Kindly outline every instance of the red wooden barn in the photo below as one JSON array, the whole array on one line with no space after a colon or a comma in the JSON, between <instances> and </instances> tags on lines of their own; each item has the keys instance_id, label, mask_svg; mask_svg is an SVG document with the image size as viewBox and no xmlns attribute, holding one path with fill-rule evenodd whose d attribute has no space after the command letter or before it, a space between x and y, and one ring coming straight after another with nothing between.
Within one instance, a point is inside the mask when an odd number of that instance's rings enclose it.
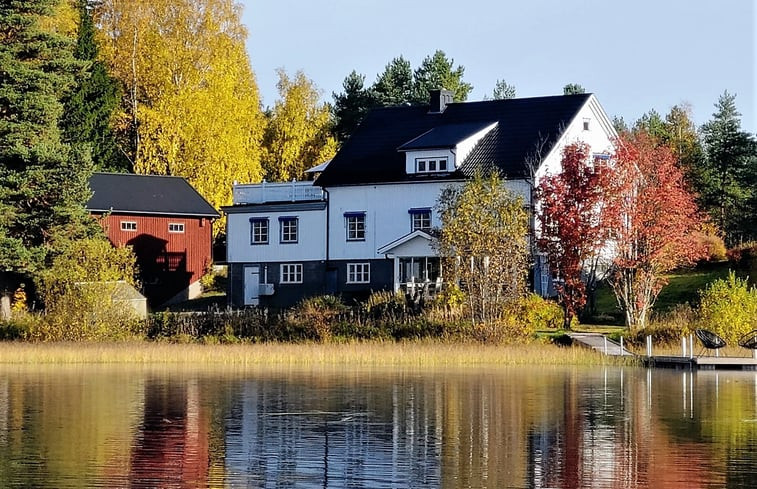
<instances>
[{"instance_id":1,"label":"red wooden barn","mask_svg":"<svg viewBox=\"0 0 757 489\"><path fill-rule=\"evenodd\" d=\"M201 291L199 280L212 264L212 223L220 214L182 177L107 173L95 173L90 179L90 187L93 193L86 207L94 215L101 216L100 222L113 246L132 246L136 256L145 295L153 306L196 297Z\"/></svg>"}]
</instances>

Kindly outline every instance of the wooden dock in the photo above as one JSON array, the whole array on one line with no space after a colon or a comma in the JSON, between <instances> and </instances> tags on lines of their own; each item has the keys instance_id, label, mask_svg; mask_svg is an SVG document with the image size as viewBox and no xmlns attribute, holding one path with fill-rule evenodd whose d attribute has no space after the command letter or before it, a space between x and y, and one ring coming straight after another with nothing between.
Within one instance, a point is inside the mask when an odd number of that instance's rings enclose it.
<instances>
[{"instance_id":1,"label":"wooden dock","mask_svg":"<svg viewBox=\"0 0 757 489\"><path fill-rule=\"evenodd\" d=\"M614 341L599 333L570 333L569 335L573 341L577 343L580 346L589 348L609 356L634 356L634 354Z\"/></svg>"},{"instance_id":2,"label":"wooden dock","mask_svg":"<svg viewBox=\"0 0 757 489\"><path fill-rule=\"evenodd\" d=\"M753 357L722 357L708 356L690 357L668 356L653 356L651 357L640 357L644 363L645 366L659 368L667 368L695 370L736 370L757 371L757 359Z\"/></svg>"},{"instance_id":3,"label":"wooden dock","mask_svg":"<svg viewBox=\"0 0 757 489\"><path fill-rule=\"evenodd\" d=\"M667 368L693 370L736 370L757 371L757 356L732 357L716 356L650 356L636 355L615 342L598 333L570 333L569 335L577 345L595 350L600 353L611 356L637 356L645 366L655 368Z\"/></svg>"}]
</instances>

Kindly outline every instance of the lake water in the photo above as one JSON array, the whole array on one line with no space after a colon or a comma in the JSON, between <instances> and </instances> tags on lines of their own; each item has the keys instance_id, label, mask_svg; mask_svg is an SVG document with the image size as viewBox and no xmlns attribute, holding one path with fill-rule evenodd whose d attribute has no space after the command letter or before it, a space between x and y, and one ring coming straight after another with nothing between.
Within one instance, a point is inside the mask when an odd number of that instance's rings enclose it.
<instances>
[{"instance_id":1,"label":"lake water","mask_svg":"<svg viewBox=\"0 0 757 489\"><path fill-rule=\"evenodd\" d=\"M0 487L59 488L193 488L197 487L308 488L642 488L757 487L757 372L689 372L635 368L573 368L519 367L413 370L325 368L253 370L83 366L28 367L0 366Z\"/></svg>"}]
</instances>

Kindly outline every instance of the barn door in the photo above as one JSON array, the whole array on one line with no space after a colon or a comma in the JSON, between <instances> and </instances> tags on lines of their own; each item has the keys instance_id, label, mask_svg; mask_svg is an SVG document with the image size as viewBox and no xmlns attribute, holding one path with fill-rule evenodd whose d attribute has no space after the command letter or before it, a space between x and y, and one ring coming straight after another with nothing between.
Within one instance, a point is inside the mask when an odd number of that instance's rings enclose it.
<instances>
[{"instance_id":1,"label":"barn door","mask_svg":"<svg viewBox=\"0 0 757 489\"><path fill-rule=\"evenodd\" d=\"M260 270L259 266L246 266L244 269L244 305L259 305L260 274Z\"/></svg>"}]
</instances>

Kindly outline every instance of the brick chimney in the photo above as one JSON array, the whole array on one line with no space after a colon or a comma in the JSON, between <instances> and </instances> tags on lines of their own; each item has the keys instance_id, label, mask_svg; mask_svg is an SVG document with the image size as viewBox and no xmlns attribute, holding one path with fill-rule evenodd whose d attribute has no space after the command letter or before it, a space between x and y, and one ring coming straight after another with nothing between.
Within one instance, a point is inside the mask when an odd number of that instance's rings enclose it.
<instances>
[{"instance_id":1,"label":"brick chimney","mask_svg":"<svg viewBox=\"0 0 757 489\"><path fill-rule=\"evenodd\" d=\"M430 90L430 104L429 113L443 113L447 105L453 102L453 92L448 90L440 89Z\"/></svg>"}]
</instances>

